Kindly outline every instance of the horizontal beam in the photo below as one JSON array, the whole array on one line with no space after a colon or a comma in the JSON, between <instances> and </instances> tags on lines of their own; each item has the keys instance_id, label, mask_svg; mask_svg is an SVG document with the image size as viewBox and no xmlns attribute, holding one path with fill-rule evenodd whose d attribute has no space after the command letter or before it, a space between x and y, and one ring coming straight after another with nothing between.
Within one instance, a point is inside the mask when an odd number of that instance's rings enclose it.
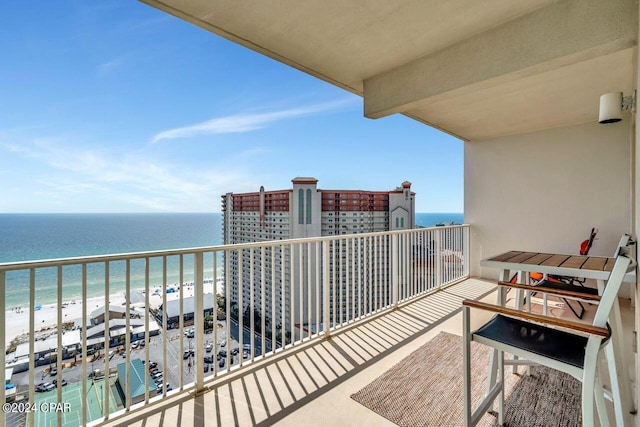
<instances>
[{"instance_id":1,"label":"horizontal beam","mask_svg":"<svg viewBox=\"0 0 640 427\"><path fill-rule=\"evenodd\" d=\"M467 93L488 88L573 64L635 46L638 29L638 0L566 0L547 6L444 49L434 52L381 74L369 78L364 81L364 108L366 117L377 118L409 110L423 101L441 101Z\"/></svg>"}]
</instances>

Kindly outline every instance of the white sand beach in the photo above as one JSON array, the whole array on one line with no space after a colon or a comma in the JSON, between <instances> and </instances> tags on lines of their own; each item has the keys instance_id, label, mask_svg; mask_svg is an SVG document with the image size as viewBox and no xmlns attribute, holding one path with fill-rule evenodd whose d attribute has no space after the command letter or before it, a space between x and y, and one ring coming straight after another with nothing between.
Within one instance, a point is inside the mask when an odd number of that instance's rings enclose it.
<instances>
[{"instance_id":1,"label":"white sand beach","mask_svg":"<svg viewBox=\"0 0 640 427\"><path fill-rule=\"evenodd\" d=\"M7 345L19 335L29 333L30 329L28 307L23 307L18 310L9 310L5 312L5 341ZM34 311L34 332L54 328L58 327L58 304L46 304L40 309ZM81 319L83 315L83 306L81 298L71 301L65 301L62 306L61 323L73 322L77 319ZM150 287L149 298L149 307L158 308L163 302L161 290L159 286ZM185 284L180 291L166 294L167 301L179 298L182 290L186 298L194 295L194 286L190 284ZM87 298L86 316L94 310L105 305L105 297ZM125 305L125 296L123 292L110 295L108 304L120 306ZM214 293L214 283L209 282L204 284L204 293ZM222 284L219 282L216 288L217 293L222 293ZM140 310L137 303L135 309Z\"/></svg>"}]
</instances>

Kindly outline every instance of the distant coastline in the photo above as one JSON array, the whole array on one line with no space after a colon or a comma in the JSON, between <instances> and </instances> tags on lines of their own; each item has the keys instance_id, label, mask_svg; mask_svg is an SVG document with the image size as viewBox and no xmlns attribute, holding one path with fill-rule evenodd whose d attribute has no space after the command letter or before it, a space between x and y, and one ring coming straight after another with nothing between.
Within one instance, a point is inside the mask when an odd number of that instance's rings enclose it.
<instances>
[{"instance_id":1,"label":"distant coastline","mask_svg":"<svg viewBox=\"0 0 640 427\"><path fill-rule=\"evenodd\" d=\"M85 256L222 245L221 213L137 213L133 214L0 214L0 263ZM6 307L10 308L28 306L28 274L8 272L6 279ZM43 269L36 276L36 304L53 304L57 303L56 269ZM416 225L427 227L443 222L463 223L463 213L416 213ZM65 286L63 290L63 300L67 301L79 298L81 290L79 269L64 268ZM100 265L89 266L88 287L88 298L102 296L104 279L104 274ZM175 261L169 261L167 280L169 285L180 282ZM144 276L139 268L132 272L132 289L144 288ZM110 293L122 293L124 289L124 280L116 279L110 285ZM163 278L157 273L150 278L150 287L160 286ZM188 272L193 271L189 260L185 259L185 281L194 280ZM110 273L118 275L124 267L113 264ZM213 274L206 274L206 279L211 279ZM222 274L219 268L218 278Z\"/></svg>"},{"instance_id":2,"label":"distant coastline","mask_svg":"<svg viewBox=\"0 0 640 427\"><path fill-rule=\"evenodd\" d=\"M430 227L443 222L452 222L456 224L464 224L464 217L463 213L416 213L416 225L424 227Z\"/></svg>"}]
</instances>

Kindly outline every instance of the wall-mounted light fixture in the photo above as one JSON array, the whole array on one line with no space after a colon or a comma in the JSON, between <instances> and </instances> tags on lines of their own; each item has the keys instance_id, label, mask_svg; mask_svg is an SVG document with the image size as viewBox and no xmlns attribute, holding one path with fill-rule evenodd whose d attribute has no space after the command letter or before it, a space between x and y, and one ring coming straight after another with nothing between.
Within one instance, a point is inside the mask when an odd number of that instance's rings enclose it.
<instances>
[{"instance_id":1,"label":"wall-mounted light fixture","mask_svg":"<svg viewBox=\"0 0 640 427\"><path fill-rule=\"evenodd\" d=\"M635 111L636 97L636 91L634 90L632 96L623 97L622 92L612 92L601 95L600 100L599 119L599 123L603 124L614 123L618 122L622 120L622 111Z\"/></svg>"}]
</instances>

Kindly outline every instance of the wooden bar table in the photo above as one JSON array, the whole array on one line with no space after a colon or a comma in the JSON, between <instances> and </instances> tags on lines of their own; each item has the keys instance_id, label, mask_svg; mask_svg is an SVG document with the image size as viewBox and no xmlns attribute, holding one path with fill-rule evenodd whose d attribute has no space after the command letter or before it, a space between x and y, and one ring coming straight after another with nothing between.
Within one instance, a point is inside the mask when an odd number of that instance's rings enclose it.
<instances>
[{"instance_id":1,"label":"wooden bar table","mask_svg":"<svg viewBox=\"0 0 640 427\"><path fill-rule=\"evenodd\" d=\"M518 272L518 283L528 284L529 273L534 272L551 275L594 279L597 283L599 294L601 294L615 262L616 258L517 251L509 251L480 261L481 266L500 270L500 281L509 282L511 272ZM619 305L616 299L611 313L609 321L612 330L611 343L605 347L605 354L609 362L608 366L610 373L613 398L616 418L618 425L631 425L630 413L635 413L635 407L632 396L630 378L623 361L622 332L622 324ZM496 382L497 366L496 355L492 352L490 360L489 385L489 391ZM498 287L498 304L503 306L506 302L506 293L504 288ZM632 272L625 276L625 282L636 283L636 275ZM521 296L517 296L519 307Z\"/></svg>"}]
</instances>

